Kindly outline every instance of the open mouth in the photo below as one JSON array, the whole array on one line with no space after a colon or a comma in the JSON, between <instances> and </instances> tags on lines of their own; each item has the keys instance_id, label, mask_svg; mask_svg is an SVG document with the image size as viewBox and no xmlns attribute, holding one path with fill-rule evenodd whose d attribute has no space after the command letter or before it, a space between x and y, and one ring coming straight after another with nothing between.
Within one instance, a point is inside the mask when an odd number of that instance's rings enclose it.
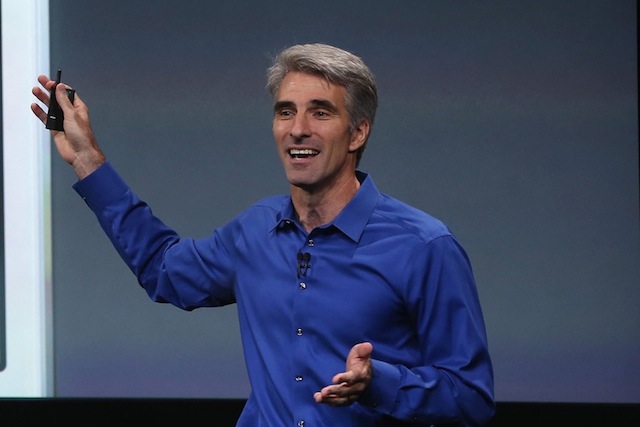
<instances>
[{"instance_id":1,"label":"open mouth","mask_svg":"<svg viewBox=\"0 0 640 427\"><path fill-rule=\"evenodd\" d=\"M315 150L311 149L290 149L289 152L290 156L294 158L295 159L299 159L312 157L317 155L319 152Z\"/></svg>"}]
</instances>

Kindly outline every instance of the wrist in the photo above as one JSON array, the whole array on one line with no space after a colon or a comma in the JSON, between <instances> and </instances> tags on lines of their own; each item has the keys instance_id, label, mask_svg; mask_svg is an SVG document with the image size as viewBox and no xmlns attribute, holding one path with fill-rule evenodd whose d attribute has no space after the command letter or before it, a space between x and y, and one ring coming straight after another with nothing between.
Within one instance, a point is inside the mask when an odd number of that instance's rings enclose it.
<instances>
[{"instance_id":1,"label":"wrist","mask_svg":"<svg viewBox=\"0 0 640 427\"><path fill-rule=\"evenodd\" d=\"M98 150L82 153L78 153L72 164L72 166L78 178L78 179L82 179L89 175L101 166L106 160L106 159L102 152Z\"/></svg>"}]
</instances>

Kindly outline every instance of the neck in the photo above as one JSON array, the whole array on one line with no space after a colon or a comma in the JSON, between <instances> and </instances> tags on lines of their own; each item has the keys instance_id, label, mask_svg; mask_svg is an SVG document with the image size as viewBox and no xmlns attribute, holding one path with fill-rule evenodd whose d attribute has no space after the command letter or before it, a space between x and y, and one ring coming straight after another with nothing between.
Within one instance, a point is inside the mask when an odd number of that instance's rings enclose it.
<instances>
[{"instance_id":1,"label":"neck","mask_svg":"<svg viewBox=\"0 0 640 427\"><path fill-rule=\"evenodd\" d=\"M354 196L360 187L360 183L354 175L349 179L341 183L326 190L315 191L293 186L291 188L292 201L300 222L308 233L315 228L333 221Z\"/></svg>"}]
</instances>

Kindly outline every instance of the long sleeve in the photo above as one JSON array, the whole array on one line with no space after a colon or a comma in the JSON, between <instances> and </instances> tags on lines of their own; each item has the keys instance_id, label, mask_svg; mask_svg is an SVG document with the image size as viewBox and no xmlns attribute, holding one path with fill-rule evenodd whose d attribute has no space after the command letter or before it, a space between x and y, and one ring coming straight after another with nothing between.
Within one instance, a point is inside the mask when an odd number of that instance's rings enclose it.
<instances>
[{"instance_id":1,"label":"long sleeve","mask_svg":"<svg viewBox=\"0 0 640 427\"><path fill-rule=\"evenodd\" d=\"M137 278L140 284L154 301L172 304L188 311L198 307L224 305L235 301L228 279L223 279L220 271L229 272L229 268L224 265L225 259L221 256L216 257L217 265L211 263L205 267L200 261L196 240L190 239L183 239L154 215L150 207L144 202L130 189L113 168L108 161L90 175L75 184L74 188L81 196L97 217L100 225L121 257ZM218 283L217 293L212 291L211 283ZM217 273L218 277L214 280L212 276Z\"/></svg>"},{"instance_id":2,"label":"long sleeve","mask_svg":"<svg viewBox=\"0 0 640 427\"><path fill-rule=\"evenodd\" d=\"M149 206L137 197L108 162L73 186L96 215L103 230L153 301L170 303L185 310L236 303L252 392L238 425L294 425L300 423L313 426L364 425L370 427L443 424L456 425L484 425L494 412L492 369L478 296L469 260L447 228L438 220L378 193L371 179L364 177L359 192L334 222L307 233L296 220L290 196L270 196L256 203L202 239L183 238L154 216ZM346 408L314 403L313 394L344 368L345 357L355 342L370 341L373 345L373 379L365 396L357 403ZM297 274L296 254L302 249L312 260L304 275Z\"/></svg>"},{"instance_id":3,"label":"long sleeve","mask_svg":"<svg viewBox=\"0 0 640 427\"><path fill-rule=\"evenodd\" d=\"M470 264L465 253L453 237L445 236L432 240L423 251L424 256L416 256L416 263L410 270L406 301L414 301L411 311L415 316L419 330L421 366L409 366L377 360L373 360L374 377L370 389L362 400L362 404L397 419L411 422L432 424L485 425L496 411L493 396L493 372L488 350L484 323Z\"/></svg>"}]
</instances>

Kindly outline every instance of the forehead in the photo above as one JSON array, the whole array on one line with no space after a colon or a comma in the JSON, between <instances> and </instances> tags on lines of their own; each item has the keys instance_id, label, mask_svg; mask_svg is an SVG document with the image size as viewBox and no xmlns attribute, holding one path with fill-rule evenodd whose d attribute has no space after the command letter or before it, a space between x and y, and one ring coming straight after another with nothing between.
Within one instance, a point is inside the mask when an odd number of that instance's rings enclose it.
<instances>
[{"instance_id":1,"label":"forehead","mask_svg":"<svg viewBox=\"0 0 640 427\"><path fill-rule=\"evenodd\" d=\"M278 99L283 100L302 101L306 98L311 99L324 99L343 102L347 90L342 86L330 82L322 76L314 74L299 72L289 72L284 78L280 86L278 94Z\"/></svg>"}]
</instances>

